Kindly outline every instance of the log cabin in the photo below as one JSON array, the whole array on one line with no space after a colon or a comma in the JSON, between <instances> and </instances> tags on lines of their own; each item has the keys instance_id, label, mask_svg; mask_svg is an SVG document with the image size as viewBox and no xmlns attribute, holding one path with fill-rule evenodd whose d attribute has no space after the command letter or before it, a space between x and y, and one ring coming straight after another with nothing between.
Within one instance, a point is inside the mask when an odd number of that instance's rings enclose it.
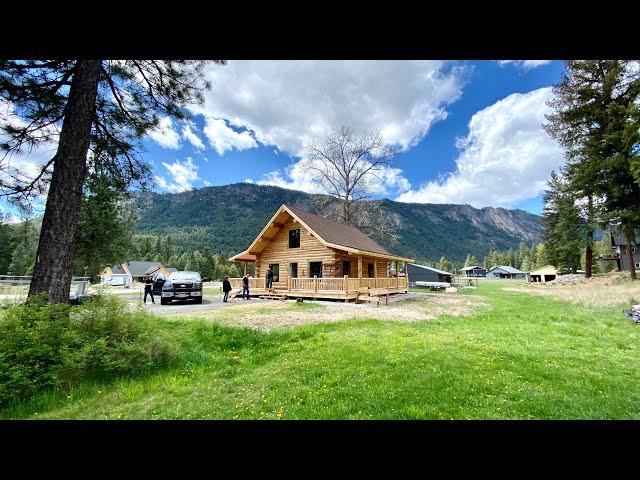
<instances>
[{"instance_id":1,"label":"log cabin","mask_svg":"<svg viewBox=\"0 0 640 480\"><path fill-rule=\"evenodd\" d=\"M400 293L407 293L408 279L404 273L398 273L407 262L414 262L409 258L391 254L357 228L345 225L291 206L283 204L277 211L246 250L230 258L230 261L244 263L244 271L246 275L248 263L255 263L255 278L251 278L249 286L251 296L275 295L284 298L288 297L360 300ZM274 274L272 288L266 289L266 275L269 267ZM234 278L229 280L233 288L242 289L242 278Z\"/></svg>"}]
</instances>

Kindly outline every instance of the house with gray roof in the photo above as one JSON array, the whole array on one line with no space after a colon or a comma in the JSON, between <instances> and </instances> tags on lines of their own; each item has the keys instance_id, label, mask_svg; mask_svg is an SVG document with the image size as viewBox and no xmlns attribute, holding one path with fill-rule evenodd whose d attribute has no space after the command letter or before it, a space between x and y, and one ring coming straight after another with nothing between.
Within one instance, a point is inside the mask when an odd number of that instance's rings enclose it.
<instances>
[{"instance_id":1,"label":"house with gray roof","mask_svg":"<svg viewBox=\"0 0 640 480\"><path fill-rule=\"evenodd\" d=\"M477 266L468 266L461 269L460 270L461 274L465 276L466 277L485 277L487 272L486 269L485 269L480 266L476 265Z\"/></svg>"},{"instance_id":2,"label":"house with gray roof","mask_svg":"<svg viewBox=\"0 0 640 480\"><path fill-rule=\"evenodd\" d=\"M526 279L526 274L525 272L510 266L495 266L487 271L486 276L487 279Z\"/></svg>"},{"instance_id":3,"label":"house with gray roof","mask_svg":"<svg viewBox=\"0 0 640 480\"><path fill-rule=\"evenodd\" d=\"M619 271L630 271L630 262L628 253L627 242L625 236L620 234L610 234L611 248L611 253L600 255L599 258L602 266L610 262L615 262L615 268ZM633 246L631 247L634 255L634 266L636 270L640 270L640 232L636 234Z\"/></svg>"}]
</instances>

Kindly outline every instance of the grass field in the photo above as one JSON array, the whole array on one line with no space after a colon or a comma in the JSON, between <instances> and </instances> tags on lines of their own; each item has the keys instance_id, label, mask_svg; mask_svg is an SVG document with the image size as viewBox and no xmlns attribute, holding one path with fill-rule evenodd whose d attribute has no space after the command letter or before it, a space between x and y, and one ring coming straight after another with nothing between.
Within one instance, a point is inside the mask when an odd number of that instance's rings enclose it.
<instances>
[{"instance_id":1,"label":"grass field","mask_svg":"<svg viewBox=\"0 0 640 480\"><path fill-rule=\"evenodd\" d=\"M123 378L111 384L83 384L69 394L46 392L29 405L16 405L0 413L1 418L110 419L547 419L595 419L640 418L640 327L629 322L621 313L637 295L629 289L629 298L620 297L620 303L597 306L587 302L576 303L536 294L512 281L483 281L473 295L483 305L462 316L441 315L423 321L399 322L359 319L263 331L224 325L235 315L233 307L214 317L158 319L159 324L181 340L184 355L176 365L146 377ZM323 307L292 304L286 309L321 313ZM451 294L424 295L424 310L438 297ZM261 305L255 314L279 314Z\"/></svg>"}]
</instances>

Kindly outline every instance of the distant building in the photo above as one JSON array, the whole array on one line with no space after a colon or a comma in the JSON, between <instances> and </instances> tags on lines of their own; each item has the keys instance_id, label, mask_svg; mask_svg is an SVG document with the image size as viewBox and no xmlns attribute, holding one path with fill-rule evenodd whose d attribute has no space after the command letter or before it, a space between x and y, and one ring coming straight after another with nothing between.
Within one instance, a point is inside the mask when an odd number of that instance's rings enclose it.
<instances>
[{"instance_id":1,"label":"distant building","mask_svg":"<svg viewBox=\"0 0 640 480\"><path fill-rule=\"evenodd\" d=\"M526 274L525 272L510 266L495 266L488 270L486 274L486 278L491 279L526 279Z\"/></svg>"},{"instance_id":2,"label":"distant building","mask_svg":"<svg viewBox=\"0 0 640 480\"><path fill-rule=\"evenodd\" d=\"M558 276L556 267L549 265L530 271L528 275L528 282L545 282L555 280Z\"/></svg>"},{"instance_id":3,"label":"distant building","mask_svg":"<svg viewBox=\"0 0 640 480\"><path fill-rule=\"evenodd\" d=\"M436 268L411 263L408 264L409 280L409 287L415 287L416 281L435 282L442 282L451 283L453 274Z\"/></svg>"},{"instance_id":4,"label":"distant building","mask_svg":"<svg viewBox=\"0 0 640 480\"><path fill-rule=\"evenodd\" d=\"M612 253L600 255L599 259L602 265L609 262L615 262L617 271L630 271L630 264L627 251L627 243L626 239L623 235L615 234L611 234L610 238ZM636 270L640 269L640 259L638 253L640 250L640 235L637 233L632 250L634 256L635 268Z\"/></svg>"},{"instance_id":5,"label":"distant building","mask_svg":"<svg viewBox=\"0 0 640 480\"><path fill-rule=\"evenodd\" d=\"M477 266L470 266L460 269L461 274L467 277L485 277L487 272L486 269L476 265Z\"/></svg>"},{"instance_id":6,"label":"distant building","mask_svg":"<svg viewBox=\"0 0 640 480\"><path fill-rule=\"evenodd\" d=\"M102 282L105 282L114 275L118 276L125 275L130 277L132 282L143 282L145 276L154 276L160 274L166 278L170 275L171 271L163 266L160 262L140 261L131 261L127 262L123 262L119 264L106 267L100 274Z\"/></svg>"}]
</instances>

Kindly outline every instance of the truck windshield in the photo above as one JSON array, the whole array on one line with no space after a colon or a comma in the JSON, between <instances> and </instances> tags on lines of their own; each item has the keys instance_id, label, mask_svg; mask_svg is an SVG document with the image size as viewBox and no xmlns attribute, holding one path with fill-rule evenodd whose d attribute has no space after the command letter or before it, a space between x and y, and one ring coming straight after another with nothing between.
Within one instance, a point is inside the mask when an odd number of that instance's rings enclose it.
<instances>
[{"instance_id":1,"label":"truck windshield","mask_svg":"<svg viewBox=\"0 0 640 480\"><path fill-rule=\"evenodd\" d=\"M172 272L168 280L173 281L201 281L201 277L198 272L184 271L178 272Z\"/></svg>"}]
</instances>

